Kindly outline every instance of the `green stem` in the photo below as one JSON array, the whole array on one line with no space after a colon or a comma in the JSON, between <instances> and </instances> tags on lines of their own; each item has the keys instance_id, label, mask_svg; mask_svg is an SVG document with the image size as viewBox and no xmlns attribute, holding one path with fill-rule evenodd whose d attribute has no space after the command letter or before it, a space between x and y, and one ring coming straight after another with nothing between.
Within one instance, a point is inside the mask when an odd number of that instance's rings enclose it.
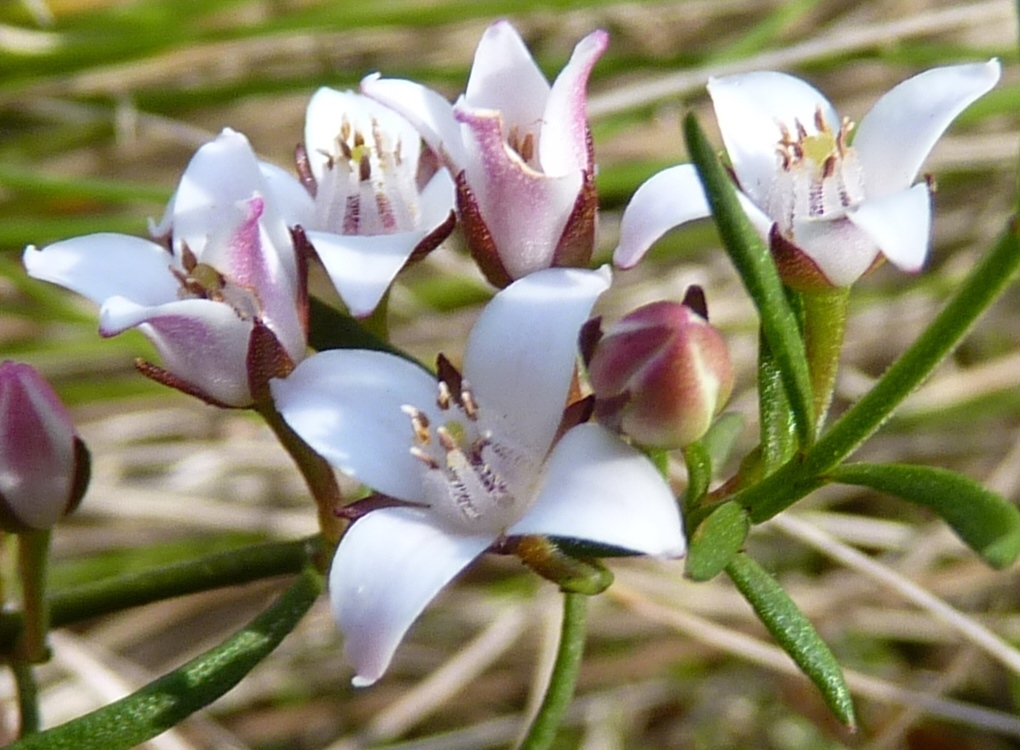
<instances>
[{"instance_id":1,"label":"green stem","mask_svg":"<svg viewBox=\"0 0 1020 750\"><path fill-rule=\"evenodd\" d=\"M268 655L297 624L321 593L324 583L317 572L307 567L292 586L267 609L226 641L126 697L67 723L17 742L10 748L20 750L128 750L171 728L198 710L208 705L232 688Z\"/></svg>"},{"instance_id":2,"label":"green stem","mask_svg":"<svg viewBox=\"0 0 1020 750\"><path fill-rule=\"evenodd\" d=\"M820 434L832 399L845 334L850 287L836 287L829 289L801 293L804 306L804 332L806 352L812 387L816 434Z\"/></svg>"},{"instance_id":3,"label":"green stem","mask_svg":"<svg viewBox=\"0 0 1020 750\"><path fill-rule=\"evenodd\" d=\"M51 594L47 599L52 627L61 627L99 616L178 596L246 583L274 576L298 573L317 556L320 545L318 537L303 540L253 545L159 568L98 581ZM21 634L23 619L20 613L0 613L0 653L10 653Z\"/></svg>"},{"instance_id":4,"label":"green stem","mask_svg":"<svg viewBox=\"0 0 1020 750\"><path fill-rule=\"evenodd\" d=\"M586 629L587 595L566 592L564 596L564 610L559 647L549 685L542 704L519 750L543 750L550 747L572 699L582 658Z\"/></svg>"},{"instance_id":5,"label":"green stem","mask_svg":"<svg viewBox=\"0 0 1020 750\"><path fill-rule=\"evenodd\" d=\"M1009 228L988 254L982 258L943 309L924 332L888 369L869 392L847 411L817 443L803 455L795 457L762 481L731 496L748 509L755 524L772 517L827 481L825 475L854 451L888 419L896 407L925 380L939 363L952 351L978 318L1013 280L1020 265L1020 241L1016 221L1011 221Z\"/></svg>"},{"instance_id":6,"label":"green stem","mask_svg":"<svg viewBox=\"0 0 1020 750\"><path fill-rule=\"evenodd\" d=\"M795 421L782 379L782 374L777 365L762 331L759 331L759 351L757 375L759 398L760 444L760 466L756 468L764 476L771 473L791 457L797 448Z\"/></svg>"},{"instance_id":7,"label":"green stem","mask_svg":"<svg viewBox=\"0 0 1020 750\"><path fill-rule=\"evenodd\" d=\"M38 705L38 691L32 665L22 660L15 660L10 665L17 689L19 712L19 738L23 738L38 732L40 727L40 715Z\"/></svg>"},{"instance_id":8,"label":"green stem","mask_svg":"<svg viewBox=\"0 0 1020 750\"><path fill-rule=\"evenodd\" d=\"M45 593L51 534L50 529L25 531L18 535L18 566L22 592L23 625L16 658L31 663L40 663L49 660L47 641L50 622L49 604L46 600Z\"/></svg>"},{"instance_id":9,"label":"green stem","mask_svg":"<svg viewBox=\"0 0 1020 750\"><path fill-rule=\"evenodd\" d=\"M263 418L295 462L316 504L319 524L323 539L323 554L317 563L320 570L326 571L332 558L332 553L349 523L336 514L345 502L332 466L308 445L284 420L270 400L254 404L254 408Z\"/></svg>"}]
</instances>

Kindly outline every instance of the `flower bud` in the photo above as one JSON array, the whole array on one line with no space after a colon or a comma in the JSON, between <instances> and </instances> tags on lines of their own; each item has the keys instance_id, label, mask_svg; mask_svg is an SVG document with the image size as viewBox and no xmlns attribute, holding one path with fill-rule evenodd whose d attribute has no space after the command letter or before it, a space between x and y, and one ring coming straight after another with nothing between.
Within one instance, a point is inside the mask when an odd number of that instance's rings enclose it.
<instances>
[{"instance_id":1,"label":"flower bud","mask_svg":"<svg viewBox=\"0 0 1020 750\"><path fill-rule=\"evenodd\" d=\"M589 349L588 372L596 400L595 418L608 427L628 435L641 445L658 448L683 447L703 436L731 393L734 376L726 344L719 332L708 323L700 290L694 287L683 304L670 301L655 302L637 309L609 328Z\"/></svg>"},{"instance_id":2,"label":"flower bud","mask_svg":"<svg viewBox=\"0 0 1020 750\"><path fill-rule=\"evenodd\" d=\"M86 489L90 473L89 453L76 433L69 413L50 386L33 367L5 360L0 366L0 528L14 532L47 529L76 508Z\"/></svg>"}]
</instances>

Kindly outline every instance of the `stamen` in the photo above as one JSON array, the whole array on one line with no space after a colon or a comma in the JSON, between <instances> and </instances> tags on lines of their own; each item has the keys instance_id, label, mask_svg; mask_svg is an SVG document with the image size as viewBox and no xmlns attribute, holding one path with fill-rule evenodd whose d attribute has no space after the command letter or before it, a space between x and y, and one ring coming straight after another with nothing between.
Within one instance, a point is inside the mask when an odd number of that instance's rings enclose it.
<instances>
[{"instance_id":1,"label":"stamen","mask_svg":"<svg viewBox=\"0 0 1020 750\"><path fill-rule=\"evenodd\" d=\"M449 410L451 403L451 393L448 385L445 381L441 380L438 383L437 406L442 410Z\"/></svg>"},{"instance_id":2,"label":"stamen","mask_svg":"<svg viewBox=\"0 0 1020 750\"><path fill-rule=\"evenodd\" d=\"M533 134L529 133L523 139L518 152L525 163L530 163L534 155L534 139Z\"/></svg>"},{"instance_id":3,"label":"stamen","mask_svg":"<svg viewBox=\"0 0 1020 750\"><path fill-rule=\"evenodd\" d=\"M431 441L431 436L429 431L430 421L425 413L413 406L409 405L402 405L401 410L410 417L411 423L415 438L420 445L429 445Z\"/></svg>"},{"instance_id":4,"label":"stamen","mask_svg":"<svg viewBox=\"0 0 1020 750\"><path fill-rule=\"evenodd\" d=\"M823 133L829 132L828 126L824 118L821 107L820 106L816 108L814 115L814 123L818 132Z\"/></svg>"},{"instance_id":5,"label":"stamen","mask_svg":"<svg viewBox=\"0 0 1020 750\"><path fill-rule=\"evenodd\" d=\"M411 455L426 465L428 469L436 470L440 468L440 464L432 457L423 450L416 446L411 446L410 451Z\"/></svg>"},{"instance_id":6,"label":"stamen","mask_svg":"<svg viewBox=\"0 0 1020 750\"><path fill-rule=\"evenodd\" d=\"M473 393L467 380L462 380L461 393L461 404L468 419L472 421L477 421L478 409L477 403L473 397Z\"/></svg>"}]
</instances>

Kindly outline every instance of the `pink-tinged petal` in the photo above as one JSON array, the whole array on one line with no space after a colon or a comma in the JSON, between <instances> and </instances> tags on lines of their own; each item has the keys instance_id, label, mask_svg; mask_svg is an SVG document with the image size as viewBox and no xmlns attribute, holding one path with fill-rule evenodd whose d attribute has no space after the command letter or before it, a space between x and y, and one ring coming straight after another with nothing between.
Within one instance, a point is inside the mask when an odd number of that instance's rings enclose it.
<instances>
[{"instance_id":1,"label":"pink-tinged petal","mask_svg":"<svg viewBox=\"0 0 1020 750\"><path fill-rule=\"evenodd\" d=\"M437 153L452 172L457 173L464 169L465 157L460 126L454 118L452 105L437 93L415 82L399 79L381 79L378 74L371 74L361 81L361 93L399 113L413 125L430 148Z\"/></svg>"},{"instance_id":2,"label":"pink-tinged petal","mask_svg":"<svg viewBox=\"0 0 1020 750\"><path fill-rule=\"evenodd\" d=\"M23 261L28 274L32 277L60 285L84 296L100 305L111 296L123 296L143 305L157 305L177 298L179 283L169 269L177 264L167 249L147 240L122 234L100 233L65 240L47 246L40 250L30 246L25 250Z\"/></svg>"},{"instance_id":3,"label":"pink-tinged petal","mask_svg":"<svg viewBox=\"0 0 1020 750\"><path fill-rule=\"evenodd\" d=\"M676 558L684 554L686 546L677 502L667 484L646 456L624 443L604 428L594 424L582 424L569 431L557 444L549 458L544 483L533 506L522 519L508 530L508 534L537 534L586 540L653 556Z\"/></svg>"},{"instance_id":4,"label":"pink-tinged petal","mask_svg":"<svg viewBox=\"0 0 1020 750\"><path fill-rule=\"evenodd\" d=\"M878 198L869 198L847 214L847 218L876 244L889 261L904 271L915 272L920 270L926 258L929 246L931 222L931 200L927 184L920 183L909 189Z\"/></svg>"},{"instance_id":5,"label":"pink-tinged petal","mask_svg":"<svg viewBox=\"0 0 1020 750\"><path fill-rule=\"evenodd\" d=\"M882 96L860 123L852 144L857 153L864 178L868 198L882 196L905 189L913 182L922 164L940 136L962 111L996 84L1001 76L1001 66L997 58L987 62L935 68L908 79Z\"/></svg>"},{"instance_id":6,"label":"pink-tinged petal","mask_svg":"<svg viewBox=\"0 0 1020 750\"><path fill-rule=\"evenodd\" d=\"M437 391L436 380L420 367L394 355L366 350L331 350L315 354L301 362L288 378L271 381L270 386L277 409L292 428L331 464L381 493L410 502L423 502L422 478L423 464L410 453L414 434L410 418L402 410L402 406L411 405L421 409L437 424L442 423L435 406Z\"/></svg>"},{"instance_id":7,"label":"pink-tinged petal","mask_svg":"<svg viewBox=\"0 0 1020 750\"><path fill-rule=\"evenodd\" d=\"M334 616L344 636L344 648L347 659L355 668L354 686L369 686L384 674L400 641L425 607L448 582L490 545L494 537L451 535L432 525L424 512L406 508L388 508L371 512L353 524L341 541L333 561L329 577L330 599Z\"/></svg>"},{"instance_id":8,"label":"pink-tinged petal","mask_svg":"<svg viewBox=\"0 0 1020 750\"><path fill-rule=\"evenodd\" d=\"M160 354L165 369L221 403L233 406L248 406L252 400L248 385L247 355L252 323L239 317L230 305L205 299L186 299L153 307L139 305L122 297L112 297L105 302L100 311L100 331L103 336L112 336L136 326L153 342Z\"/></svg>"},{"instance_id":9,"label":"pink-tinged petal","mask_svg":"<svg viewBox=\"0 0 1020 750\"><path fill-rule=\"evenodd\" d=\"M49 528L68 511L76 473L75 430L70 415L50 386L33 367L5 360L0 366L0 496L7 508L21 523L37 529Z\"/></svg>"},{"instance_id":10,"label":"pink-tinged petal","mask_svg":"<svg viewBox=\"0 0 1020 750\"><path fill-rule=\"evenodd\" d=\"M590 169L588 145L588 126L586 105L588 80L593 66L608 46L609 37L607 32L598 30L588 35L577 44L569 62L556 79L552 87L545 108L539 141L539 160L544 172L551 175L565 174L572 171Z\"/></svg>"},{"instance_id":11,"label":"pink-tinged petal","mask_svg":"<svg viewBox=\"0 0 1020 750\"><path fill-rule=\"evenodd\" d=\"M472 108L501 110L506 128L516 127L526 129L541 121L550 86L515 28L505 19L488 26L478 45L463 100L464 104Z\"/></svg>"},{"instance_id":12,"label":"pink-tinged petal","mask_svg":"<svg viewBox=\"0 0 1020 750\"><path fill-rule=\"evenodd\" d=\"M638 263L653 243L669 230L689 221L710 216L710 209L696 168L690 164L683 164L660 171L643 183L633 195L622 216L620 227L620 242L613 255L614 265L627 270Z\"/></svg>"},{"instance_id":13,"label":"pink-tinged petal","mask_svg":"<svg viewBox=\"0 0 1020 750\"><path fill-rule=\"evenodd\" d=\"M274 205L287 226L296 226L309 227L314 220L315 212L314 200L298 179L282 168L267 162L259 162L259 166L267 193L267 200Z\"/></svg>"},{"instance_id":14,"label":"pink-tinged petal","mask_svg":"<svg viewBox=\"0 0 1020 750\"><path fill-rule=\"evenodd\" d=\"M781 124L794 134L798 120L810 134L816 132L815 123L816 112L820 111L824 120L833 132L838 131L840 123L837 114L823 94L803 80L780 72L763 71L709 79L708 88L726 149L742 190L758 205L764 205L778 166L777 145L782 136Z\"/></svg>"},{"instance_id":15,"label":"pink-tinged petal","mask_svg":"<svg viewBox=\"0 0 1020 750\"><path fill-rule=\"evenodd\" d=\"M468 159L466 173L467 181L499 254L501 262L511 278L520 278L537 270L550 267L555 252L567 221L573 211L582 183L582 174L578 171L555 177L546 176L530 168L506 144L501 133L501 114L494 110L471 110L456 108L455 115L465 126L465 148Z\"/></svg>"},{"instance_id":16,"label":"pink-tinged petal","mask_svg":"<svg viewBox=\"0 0 1020 750\"><path fill-rule=\"evenodd\" d=\"M323 232L307 232L308 237L339 295L355 317L363 317L372 313L400 270L405 264L419 242L425 238L427 231L420 231L383 235L364 236L354 235L340 235Z\"/></svg>"},{"instance_id":17,"label":"pink-tinged petal","mask_svg":"<svg viewBox=\"0 0 1020 750\"><path fill-rule=\"evenodd\" d=\"M873 264L878 254L878 248L874 241L851 222L847 216L834 219L812 219L793 222L793 242L816 266L830 284L839 287L849 286L862 276Z\"/></svg>"},{"instance_id":18,"label":"pink-tinged petal","mask_svg":"<svg viewBox=\"0 0 1020 750\"><path fill-rule=\"evenodd\" d=\"M599 295L608 288L610 281L608 268L597 271L574 269L549 269L535 273L515 282L497 294L484 309L469 336L465 354L464 375L470 382L489 428L538 463L545 455L558 427L568 394L578 352L577 341L579 330Z\"/></svg>"},{"instance_id":19,"label":"pink-tinged petal","mask_svg":"<svg viewBox=\"0 0 1020 750\"><path fill-rule=\"evenodd\" d=\"M180 182L173 203L173 229L175 242L184 242L202 260L208 237L222 226L224 213L230 216L234 206L251 198L253 193L264 190L263 178L257 160L247 139L241 134L227 128L214 140L202 146L191 159Z\"/></svg>"}]
</instances>

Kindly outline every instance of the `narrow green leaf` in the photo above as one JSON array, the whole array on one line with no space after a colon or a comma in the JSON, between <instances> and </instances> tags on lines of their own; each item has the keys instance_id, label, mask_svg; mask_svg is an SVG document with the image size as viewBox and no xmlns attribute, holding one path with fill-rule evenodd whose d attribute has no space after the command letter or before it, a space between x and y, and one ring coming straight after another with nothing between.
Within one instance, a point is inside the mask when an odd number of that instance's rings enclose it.
<instances>
[{"instance_id":1,"label":"narrow green leaf","mask_svg":"<svg viewBox=\"0 0 1020 750\"><path fill-rule=\"evenodd\" d=\"M814 423L811 386L804 345L796 318L788 302L784 288L767 247L748 220L737 199L732 182L692 114L684 119L684 132L688 150L702 180L721 238L734 265L759 312L763 334L774 356L795 417L797 430L802 446L809 446L813 440Z\"/></svg>"},{"instance_id":2,"label":"narrow green leaf","mask_svg":"<svg viewBox=\"0 0 1020 750\"><path fill-rule=\"evenodd\" d=\"M685 502L690 507L697 506L708 490L712 476L712 462L709 453L700 441L696 441L684 447L683 451L688 477L688 482L685 494Z\"/></svg>"},{"instance_id":3,"label":"narrow green leaf","mask_svg":"<svg viewBox=\"0 0 1020 750\"><path fill-rule=\"evenodd\" d=\"M1003 568L1013 563L1020 554L1020 510L1006 499L970 478L943 468L894 464L868 464L859 463L840 466L833 470L830 477L839 483L863 486L894 495L931 509L950 525L960 538L980 555L992 567Z\"/></svg>"},{"instance_id":4,"label":"narrow green leaf","mask_svg":"<svg viewBox=\"0 0 1020 750\"><path fill-rule=\"evenodd\" d=\"M766 476L774 471L791 457L796 452L796 425L785 390L780 369L762 332L759 332L759 349L757 375L759 406L761 474Z\"/></svg>"},{"instance_id":5,"label":"narrow green leaf","mask_svg":"<svg viewBox=\"0 0 1020 750\"><path fill-rule=\"evenodd\" d=\"M755 561L743 552L734 557L726 569L727 573L746 600L750 603L758 617L776 640L820 690L829 708L844 725L853 729L856 723L852 699L841 668L832 653L810 622L775 579Z\"/></svg>"},{"instance_id":6,"label":"narrow green leaf","mask_svg":"<svg viewBox=\"0 0 1020 750\"><path fill-rule=\"evenodd\" d=\"M355 317L334 308L315 297L309 297L309 346L318 351L333 349L366 349L387 352L417 362L412 357L370 332Z\"/></svg>"},{"instance_id":7,"label":"narrow green leaf","mask_svg":"<svg viewBox=\"0 0 1020 750\"><path fill-rule=\"evenodd\" d=\"M131 695L57 727L29 737L11 746L12 750L127 750L162 733L226 693L266 657L298 623L322 591L324 582L318 573L308 567L286 592L248 625L224 642L172 672L150 683Z\"/></svg>"},{"instance_id":8,"label":"narrow green leaf","mask_svg":"<svg viewBox=\"0 0 1020 750\"><path fill-rule=\"evenodd\" d=\"M714 510L697 528L691 538L685 565L685 576L695 581L706 581L716 576L726 568L741 549L749 531L750 523L746 510L735 502L726 502Z\"/></svg>"}]
</instances>

